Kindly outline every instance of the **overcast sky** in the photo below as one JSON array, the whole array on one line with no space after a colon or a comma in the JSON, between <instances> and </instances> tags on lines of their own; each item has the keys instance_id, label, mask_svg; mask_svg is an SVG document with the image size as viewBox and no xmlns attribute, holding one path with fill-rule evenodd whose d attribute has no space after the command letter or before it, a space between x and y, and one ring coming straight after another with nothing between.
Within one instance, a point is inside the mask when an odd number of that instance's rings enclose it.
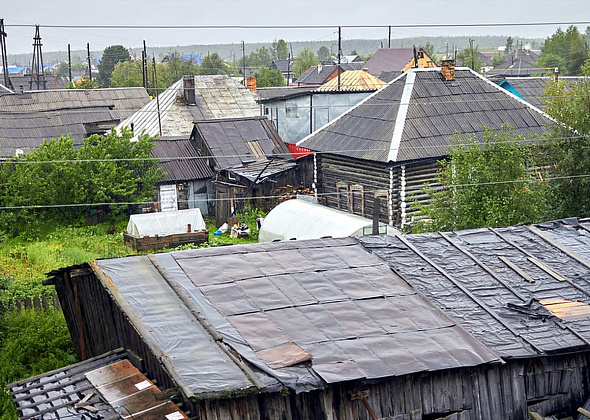
<instances>
[{"instance_id":1,"label":"overcast sky","mask_svg":"<svg viewBox=\"0 0 590 420\"><path fill-rule=\"evenodd\" d=\"M341 25L394 25L485 24L516 23L524 25L496 27L392 28L392 38L446 35L504 35L545 38L555 32L556 26L532 26L533 23L559 23L564 28L568 22L582 22L579 26L582 32L590 23L590 0L584 0L340 0L336 1L316 0L159 0L1 0L0 15L6 25L8 54L31 53L35 27L13 26L41 24L43 51L66 50L69 43L73 50L86 48L86 43L90 43L92 51L102 51L106 46L120 44L130 48L140 47L144 39L148 46L162 46L269 41L282 38L288 41L320 41L336 39L336 26ZM50 28L65 25L144 25L151 26L248 25L252 26L287 25L333 25L333 28L309 29L261 29L257 28L195 29ZM365 28L343 28L342 39L382 39L388 36L387 28Z\"/></svg>"}]
</instances>

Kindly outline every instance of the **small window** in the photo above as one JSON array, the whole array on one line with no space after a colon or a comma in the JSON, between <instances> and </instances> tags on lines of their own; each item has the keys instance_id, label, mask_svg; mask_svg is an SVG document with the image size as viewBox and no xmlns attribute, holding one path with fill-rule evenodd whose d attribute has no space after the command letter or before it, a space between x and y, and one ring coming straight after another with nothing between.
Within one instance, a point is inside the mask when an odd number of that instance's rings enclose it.
<instances>
[{"instance_id":1,"label":"small window","mask_svg":"<svg viewBox=\"0 0 590 420\"><path fill-rule=\"evenodd\" d=\"M355 184L350 186L350 212L357 215L364 216L364 189L362 185Z\"/></svg>"},{"instance_id":2,"label":"small window","mask_svg":"<svg viewBox=\"0 0 590 420\"><path fill-rule=\"evenodd\" d=\"M250 151L251 151L255 158L260 158L265 156L264 152L258 141L254 140L256 141L250 141L246 142L246 144Z\"/></svg>"},{"instance_id":3,"label":"small window","mask_svg":"<svg viewBox=\"0 0 590 420\"><path fill-rule=\"evenodd\" d=\"M342 182L338 182L336 185L337 197L337 206L339 210L348 211L349 209L348 186L347 184Z\"/></svg>"},{"instance_id":4,"label":"small window","mask_svg":"<svg viewBox=\"0 0 590 420\"><path fill-rule=\"evenodd\" d=\"M286 109L286 116L292 118L297 118L299 117L298 112L298 107L296 106L287 106Z\"/></svg>"}]
</instances>

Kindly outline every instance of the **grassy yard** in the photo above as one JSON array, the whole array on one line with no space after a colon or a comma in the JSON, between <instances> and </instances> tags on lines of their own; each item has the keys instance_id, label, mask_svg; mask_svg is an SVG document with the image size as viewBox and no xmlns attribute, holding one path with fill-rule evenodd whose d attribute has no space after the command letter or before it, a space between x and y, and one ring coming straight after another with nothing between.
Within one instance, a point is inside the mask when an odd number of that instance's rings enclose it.
<instances>
[{"instance_id":1,"label":"grassy yard","mask_svg":"<svg viewBox=\"0 0 590 420\"><path fill-rule=\"evenodd\" d=\"M21 302L27 299L44 296L51 300L55 293L53 287L42 285L46 272L100 258L108 258L129 255L135 253L124 245L122 232L126 225L126 219L116 223L106 223L96 226L74 227L55 227L36 240L17 238L2 238L0 244L0 420L17 420L17 414L5 386L10 383L76 362L70 337L61 310L25 310L17 312L11 308L11 302ZM255 220L261 212L247 209L237 219L249 225L251 232L250 239L230 238L228 233L218 237L212 234L217 228L212 220L206 220L209 233L209 243L200 246L215 246L256 242L258 233ZM114 226L115 234L106 233ZM178 248L195 248L190 245Z\"/></svg>"}]
</instances>

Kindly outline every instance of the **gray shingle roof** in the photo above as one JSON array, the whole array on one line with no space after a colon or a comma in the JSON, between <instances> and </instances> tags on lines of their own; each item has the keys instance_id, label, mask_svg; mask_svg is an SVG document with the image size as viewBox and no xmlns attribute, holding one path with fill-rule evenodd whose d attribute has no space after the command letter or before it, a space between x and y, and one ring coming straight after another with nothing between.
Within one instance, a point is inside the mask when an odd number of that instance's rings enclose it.
<instances>
[{"instance_id":1,"label":"gray shingle roof","mask_svg":"<svg viewBox=\"0 0 590 420\"><path fill-rule=\"evenodd\" d=\"M499 128L504 124L512 126L518 134L541 134L548 130L546 126L552 124L552 120L541 111L509 94L504 90L471 70L464 68L456 69L456 81L442 81L439 68L413 69L399 77L339 117L300 141L298 145L316 151L333 153L356 158L385 162L400 162L447 156L452 135L456 132L474 135L480 139L484 127Z\"/></svg>"},{"instance_id":2,"label":"gray shingle roof","mask_svg":"<svg viewBox=\"0 0 590 420\"><path fill-rule=\"evenodd\" d=\"M163 137L154 143L154 148L151 155L160 159L158 164L167 174L165 178L160 182L180 181L208 179L214 176L213 172L207 164L205 159L197 157L198 153L193 144L188 138L177 138Z\"/></svg>"},{"instance_id":3,"label":"gray shingle roof","mask_svg":"<svg viewBox=\"0 0 590 420\"><path fill-rule=\"evenodd\" d=\"M540 109L544 108L546 104L543 94L551 81L556 79L553 77L507 77L506 79L528 103ZM565 82L566 86L574 82L584 80L584 77L579 77L569 76L567 77L559 77L559 80Z\"/></svg>"},{"instance_id":4,"label":"gray shingle roof","mask_svg":"<svg viewBox=\"0 0 590 420\"><path fill-rule=\"evenodd\" d=\"M579 225L575 219L572 226L568 221L547 223L530 227L522 226L502 228L468 230L449 233L438 233L381 238L373 236L360 238L361 243L386 262L389 266L474 336L503 358L528 357L542 354L563 353L588 347L590 340L590 235L588 222Z\"/></svg>"}]
</instances>

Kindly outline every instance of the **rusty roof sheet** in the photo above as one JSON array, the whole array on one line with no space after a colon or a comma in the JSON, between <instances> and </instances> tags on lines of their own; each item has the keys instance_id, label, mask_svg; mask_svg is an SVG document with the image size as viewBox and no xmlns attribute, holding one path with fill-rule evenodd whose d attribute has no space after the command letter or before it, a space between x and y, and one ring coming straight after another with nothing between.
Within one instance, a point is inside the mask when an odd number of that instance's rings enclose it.
<instances>
[{"instance_id":1,"label":"rusty roof sheet","mask_svg":"<svg viewBox=\"0 0 590 420\"><path fill-rule=\"evenodd\" d=\"M497 356L463 330L457 323L427 301L386 265L350 238L256 244L204 249L98 261L98 265L132 309L134 322L140 331L149 331L173 364L180 377L195 393L219 389L216 383L225 390L243 389L249 385L247 378L220 348L227 345L251 365L259 380L272 384L272 379L298 392L352 379L375 379L418 372L472 366L497 360ZM191 314L189 307L198 312L209 329L223 338L216 342L204 335L204 330ZM183 290L186 295L182 300L173 290ZM207 357L207 367L194 361ZM181 349L175 344L180 338L184 343ZM186 342L185 337L199 338Z\"/></svg>"}]
</instances>

